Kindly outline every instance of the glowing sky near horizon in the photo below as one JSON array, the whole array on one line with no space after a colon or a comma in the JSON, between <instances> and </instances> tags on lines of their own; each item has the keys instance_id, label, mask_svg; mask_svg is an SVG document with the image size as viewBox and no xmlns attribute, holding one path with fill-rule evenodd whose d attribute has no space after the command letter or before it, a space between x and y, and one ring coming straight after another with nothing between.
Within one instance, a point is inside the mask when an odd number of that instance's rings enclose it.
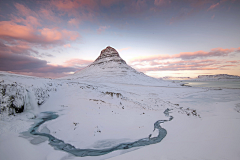
<instances>
[{"instance_id":1,"label":"glowing sky near horizon","mask_svg":"<svg viewBox=\"0 0 240 160\"><path fill-rule=\"evenodd\" d=\"M225 74L240 75L240 1L236 0L119 0L43 0L39 1L33 0L0 0L0 70L14 73L44 77L49 77L54 78L63 76L81 69L94 61L105 47L110 46L118 50L121 57L131 66L137 70L154 77L162 77L166 76L181 77L194 77L205 74Z\"/></svg>"}]
</instances>

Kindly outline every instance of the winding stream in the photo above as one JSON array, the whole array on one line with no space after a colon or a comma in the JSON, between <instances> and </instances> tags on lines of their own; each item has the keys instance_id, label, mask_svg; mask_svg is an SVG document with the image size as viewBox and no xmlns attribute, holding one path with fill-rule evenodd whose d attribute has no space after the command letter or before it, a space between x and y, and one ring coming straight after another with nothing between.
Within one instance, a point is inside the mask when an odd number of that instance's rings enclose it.
<instances>
[{"instance_id":1,"label":"winding stream","mask_svg":"<svg viewBox=\"0 0 240 160\"><path fill-rule=\"evenodd\" d=\"M33 125L34 126L29 129L29 132L33 135L37 135L47 137L49 140L49 144L56 149L65 151L79 157L92 156L98 156L106 154L112 152L116 150L131 149L129 148L144 146L153 144L161 142L163 138L167 135L167 131L163 128L162 128L160 124L169 121L170 121L174 118L171 116L169 116L169 113L170 109L166 109L164 112L165 116L169 117L169 120L159 120L154 123L154 130L156 130L157 129L159 133L157 137L152 137L151 139L151 133L147 138L143 138L133 142L126 143L122 143L113 147L105 149L85 149L75 148L73 145L66 143L62 140L56 138L50 134L46 133L41 133L37 131L40 126L41 125L47 121L49 121L58 118L57 114L53 112L42 112L42 116L38 118L40 121Z\"/></svg>"}]
</instances>

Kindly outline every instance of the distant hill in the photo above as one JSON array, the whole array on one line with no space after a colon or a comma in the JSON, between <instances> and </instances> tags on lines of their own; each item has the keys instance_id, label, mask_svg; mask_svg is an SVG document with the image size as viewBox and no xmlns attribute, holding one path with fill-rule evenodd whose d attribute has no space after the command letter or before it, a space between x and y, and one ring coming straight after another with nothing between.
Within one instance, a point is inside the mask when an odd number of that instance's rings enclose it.
<instances>
[{"instance_id":1,"label":"distant hill","mask_svg":"<svg viewBox=\"0 0 240 160\"><path fill-rule=\"evenodd\" d=\"M193 80L200 81L240 81L240 76L233 75L223 74L217 74L215 75L200 75L195 79Z\"/></svg>"},{"instance_id":2,"label":"distant hill","mask_svg":"<svg viewBox=\"0 0 240 160\"><path fill-rule=\"evenodd\" d=\"M167 77L163 77L160 79L167 80L190 80L193 78L187 77L177 77L165 76Z\"/></svg>"}]
</instances>

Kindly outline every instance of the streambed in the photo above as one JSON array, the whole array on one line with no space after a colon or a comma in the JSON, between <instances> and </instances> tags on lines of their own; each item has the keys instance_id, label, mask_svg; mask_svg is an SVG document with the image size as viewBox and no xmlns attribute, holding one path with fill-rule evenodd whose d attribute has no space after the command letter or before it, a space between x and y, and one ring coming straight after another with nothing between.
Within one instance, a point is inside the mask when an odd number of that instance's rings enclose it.
<instances>
[{"instance_id":1,"label":"streambed","mask_svg":"<svg viewBox=\"0 0 240 160\"><path fill-rule=\"evenodd\" d=\"M114 151L119 150L129 149L135 147L139 147L154 144L161 142L163 138L167 135L167 131L163 128L162 128L160 124L165 122L170 121L174 118L173 117L169 115L170 109L166 109L164 112L165 116L170 118L167 120L159 120L154 123L154 130L158 130L158 136L156 137L152 137L151 133L147 138L143 138L136 141L132 142L121 143L113 147L112 147L105 149L85 149L75 148L73 145L66 143L62 140L58 139L50 134L48 133L44 133L38 132L38 128L44 123L51 120L58 118L58 115L54 112L42 112L37 118L38 122L37 122L29 129L29 133L33 135L37 135L42 136L48 138L49 142L50 145L55 148L55 149L64 151L72 154L79 157L92 156L98 156L102 155L107 154Z\"/></svg>"}]
</instances>

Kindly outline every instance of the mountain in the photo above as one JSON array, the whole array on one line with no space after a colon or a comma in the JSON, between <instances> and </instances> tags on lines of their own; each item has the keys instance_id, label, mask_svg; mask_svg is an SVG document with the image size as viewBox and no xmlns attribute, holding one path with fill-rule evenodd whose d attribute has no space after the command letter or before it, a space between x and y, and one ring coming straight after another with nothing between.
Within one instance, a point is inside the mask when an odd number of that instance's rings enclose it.
<instances>
[{"instance_id":1,"label":"mountain","mask_svg":"<svg viewBox=\"0 0 240 160\"><path fill-rule=\"evenodd\" d=\"M81 70L76 72L75 74L65 77L61 78L62 79L87 81L102 82L113 82L119 83L140 84L145 84L168 83L161 80L150 77L141 72L136 71L136 70L131 67L122 59L117 51L113 48L109 46L107 47L101 51L100 56L91 64L85 68Z\"/></svg>"}]
</instances>

